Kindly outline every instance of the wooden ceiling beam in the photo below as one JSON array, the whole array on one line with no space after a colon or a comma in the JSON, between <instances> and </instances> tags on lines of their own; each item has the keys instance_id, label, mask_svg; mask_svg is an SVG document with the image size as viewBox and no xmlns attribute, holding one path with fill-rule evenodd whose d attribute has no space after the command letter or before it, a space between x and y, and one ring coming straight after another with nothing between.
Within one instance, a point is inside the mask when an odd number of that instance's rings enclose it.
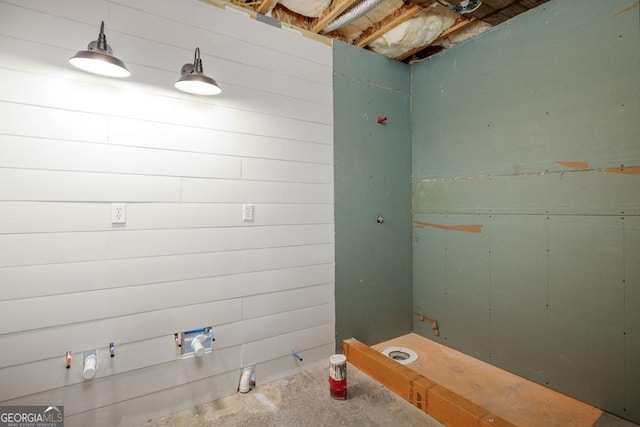
<instances>
[{"instance_id":1,"label":"wooden ceiling beam","mask_svg":"<svg viewBox=\"0 0 640 427\"><path fill-rule=\"evenodd\" d=\"M409 19L413 18L424 10L423 8L413 3L408 3L399 8L392 14L388 16L381 21L373 25L363 32L361 36L353 42L353 44L360 47L364 47L387 32L401 24Z\"/></svg>"},{"instance_id":2,"label":"wooden ceiling beam","mask_svg":"<svg viewBox=\"0 0 640 427\"><path fill-rule=\"evenodd\" d=\"M328 8L323 11L322 15L316 19L312 26L311 31L315 33L318 33L330 23L343 13L346 10L357 2L359 0L334 0Z\"/></svg>"},{"instance_id":3,"label":"wooden ceiling beam","mask_svg":"<svg viewBox=\"0 0 640 427\"><path fill-rule=\"evenodd\" d=\"M263 0L257 10L258 13L263 14L267 13L269 9L273 4L275 0Z\"/></svg>"},{"instance_id":4,"label":"wooden ceiling beam","mask_svg":"<svg viewBox=\"0 0 640 427\"><path fill-rule=\"evenodd\" d=\"M436 44L445 38L454 33L461 30L472 23L476 21L476 18L472 18L468 20L463 19L455 23L449 28L441 33L439 37L432 42L426 45L418 47L408 51L394 59L401 61L426 48L431 45L435 45Z\"/></svg>"}]
</instances>

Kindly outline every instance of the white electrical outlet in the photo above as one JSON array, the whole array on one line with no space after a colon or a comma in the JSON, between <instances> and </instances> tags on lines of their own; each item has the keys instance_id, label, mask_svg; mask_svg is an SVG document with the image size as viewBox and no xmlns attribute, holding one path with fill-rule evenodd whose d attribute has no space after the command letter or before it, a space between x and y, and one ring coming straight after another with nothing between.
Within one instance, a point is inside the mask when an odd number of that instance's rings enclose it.
<instances>
[{"instance_id":1,"label":"white electrical outlet","mask_svg":"<svg viewBox=\"0 0 640 427\"><path fill-rule=\"evenodd\" d=\"M242 217L243 221L253 221L254 208L254 204L243 204L242 209Z\"/></svg>"},{"instance_id":2,"label":"white electrical outlet","mask_svg":"<svg viewBox=\"0 0 640 427\"><path fill-rule=\"evenodd\" d=\"M126 224L126 204L122 203L112 203L112 224Z\"/></svg>"}]
</instances>

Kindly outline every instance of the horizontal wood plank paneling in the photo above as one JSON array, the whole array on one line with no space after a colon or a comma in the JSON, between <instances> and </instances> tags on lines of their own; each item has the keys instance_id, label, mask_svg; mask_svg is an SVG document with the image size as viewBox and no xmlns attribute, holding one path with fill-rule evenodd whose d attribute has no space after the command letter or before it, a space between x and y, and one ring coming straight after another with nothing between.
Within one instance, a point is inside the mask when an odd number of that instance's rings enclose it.
<instances>
[{"instance_id":1,"label":"horizontal wood plank paneling","mask_svg":"<svg viewBox=\"0 0 640 427\"><path fill-rule=\"evenodd\" d=\"M58 141L0 135L0 167L48 170L58 170L84 172L85 171L142 175L183 176L211 178L240 178L241 160L236 157L132 147L125 147L108 144L90 144L78 142ZM141 157L147 160L144 164L138 164Z\"/></svg>"},{"instance_id":2,"label":"horizontal wood plank paneling","mask_svg":"<svg viewBox=\"0 0 640 427\"><path fill-rule=\"evenodd\" d=\"M262 158L299 161L311 163L332 164L333 160L333 148L331 144L332 140L328 139L319 143L310 143L297 140L290 140L246 133L237 133L197 127L110 117L108 123L108 142L113 144L167 149Z\"/></svg>"},{"instance_id":3,"label":"horizontal wood plank paneling","mask_svg":"<svg viewBox=\"0 0 640 427\"><path fill-rule=\"evenodd\" d=\"M0 389L0 401L13 399L23 396L83 382L82 372L82 350L73 353L72 366L69 370L59 368L64 365L65 355L58 355L30 363L20 364L0 369L0 379L3 384L12 384L12 387L4 387ZM120 374L130 371L175 360L180 357L178 349L175 345L172 334L144 340L127 343L115 342L116 356L111 359L106 341L103 347L97 349L100 366L96 373L94 378L100 378L116 374ZM32 375L33 372L39 372L37 376ZM24 380L29 377L29 381Z\"/></svg>"},{"instance_id":4,"label":"horizontal wood plank paneling","mask_svg":"<svg viewBox=\"0 0 640 427\"><path fill-rule=\"evenodd\" d=\"M228 323L241 320L241 299L225 300L139 313L127 316L115 317L88 322L84 322L11 334L0 335L0 344L4 348L29 349L29 352L7 352L0 362L1 367L9 366L64 355L66 351L83 351L106 346L110 342L127 343L166 335L169 336L176 332L189 330L199 327Z\"/></svg>"},{"instance_id":5,"label":"horizontal wood plank paneling","mask_svg":"<svg viewBox=\"0 0 640 427\"><path fill-rule=\"evenodd\" d=\"M94 379L89 382L71 385L62 390L56 389L36 394L20 399L20 404L38 404L43 401L65 401L65 415L72 415L90 410L96 407L100 407L120 402L153 392L159 389L165 389L185 384L199 379L213 376L239 368L240 348L235 347L209 353L200 358L192 358L180 359L125 373ZM171 370L174 375L162 375L165 370ZM110 360L98 360L98 369L101 362L109 364ZM78 367L76 374L81 375L82 368ZM13 404L13 401L8 401L7 404ZM105 394L103 390L110 390Z\"/></svg>"},{"instance_id":6,"label":"horizontal wood plank paneling","mask_svg":"<svg viewBox=\"0 0 640 427\"><path fill-rule=\"evenodd\" d=\"M182 23L126 6L111 5L109 18L97 13L76 19L65 19L65 34L60 34L60 27L48 18L48 14L37 10L24 8L20 5L2 4L0 9L17 17L15 23L8 23L0 34L7 34L26 41L45 43L47 33L57 35L50 43L55 47L72 51L85 48L89 40L95 39L101 18L106 21L106 33L116 55L131 66L132 71L140 72L143 67L151 67L177 76L183 63L192 62L195 46L200 47L205 71L214 75L218 81L248 87L259 91L290 95L295 98L307 97L325 105L331 105L330 89L332 84L330 67L320 62L302 59L289 51L272 49L257 45L254 41L239 41L237 29L225 34L217 33L211 37L211 26L204 29L194 28L191 22ZM311 92L288 92L284 84L286 78L295 86L305 81L311 85ZM264 86L262 79L245 79L245 72L254 70L265 76L273 85ZM326 88L323 94L318 98L313 97L313 86ZM263 42L268 44L273 39L272 32L265 32ZM183 58L183 62L173 63L167 59L174 56ZM19 21L34 22L34 26L18 26ZM243 22L251 26L264 27L260 22ZM323 57L332 51L324 45ZM158 35L157 26L166 28ZM294 41L299 37L289 36L290 41ZM214 10L227 16L231 15L219 10ZM165 54L170 50L174 51L172 55Z\"/></svg>"},{"instance_id":7,"label":"horizontal wood plank paneling","mask_svg":"<svg viewBox=\"0 0 640 427\"><path fill-rule=\"evenodd\" d=\"M258 159L243 159L242 166L242 176L244 179L268 181L300 182L321 183L333 183L333 165L308 164L285 161Z\"/></svg>"},{"instance_id":8,"label":"horizontal wood plank paneling","mask_svg":"<svg viewBox=\"0 0 640 427\"><path fill-rule=\"evenodd\" d=\"M242 361L243 365L258 363L274 359L289 354L293 350L300 351L315 347L319 344L325 344L334 342L335 338L334 322L277 336L256 341L242 345Z\"/></svg>"},{"instance_id":9,"label":"horizontal wood plank paneling","mask_svg":"<svg viewBox=\"0 0 640 427\"><path fill-rule=\"evenodd\" d=\"M81 87L82 92L60 99L60 97L70 85L65 72L65 78L39 76L35 81L19 70L0 70L0 77L9 83L4 99L15 102L60 107L71 110L84 110L118 116L131 116L149 120L159 119L182 122L188 124L190 119L199 117L195 114L183 115L164 110L161 105L169 107L172 98L180 97L180 93L168 86L163 86L161 81L155 81L149 78L144 92L133 93L128 96L130 102L124 103L121 96L128 83L118 81L114 87L94 82L72 83ZM305 81L285 80L283 76L275 77L269 79L287 89L284 94L265 93L262 101L258 103L250 103L250 93L255 90L237 85L224 84L222 80L218 83L224 88L224 95L217 99L218 104L214 104L210 101L203 104L216 109L218 118L227 118L210 122L218 128L225 129L226 124L233 124L234 113L253 115L257 118L263 115L270 116L273 123L286 122L291 127L294 123L290 119L304 120L311 124L317 123L321 125L332 124L332 118L327 112L326 105L320 104L313 100L300 100L295 97L297 93L302 93L307 85L314 84ZM28 43L19 43L6 39L1 43L16 51ZM160 108L141 108L149 99L155 99ZM165 72L164 80L175 80L175 72ZM258 127L249 122L245 126L248 131L257 131ZM141 78L154 71L145 69L139 73ZM274 135L289 130L274 128ZM231 98L232 101L219 105L224 98ZM203 102L194 100L192 105L202 105ZM26 86L32 87L26 92L19 89ZM130 45L134 41L124 41ZM199 125L208 126L200 121ZM193 56L191 52L184 56Z\"/></svg>"},{"instance_id":10,"label":"horizontal wood plank paneling","mask_svg":"<svg viewBox=\"0 0 640 427\"><path fill-rule=\"evenodd\" d=\"M126 205L127 215L126 230L193 228L312 224L333 224L333 204L254 204L255 219L249 223L241 219L242 204L141 203L130 203ZM0 209L3 214L4 221L0 222L0 234L19 233L35 233L85 231L106 231L117 229L111 223L111 203L29 202L0 202Z\"/></svg>"},{"instance_id":11,"label":"horizontal wood plank paneling","mask_svg":"<svg viewBox=\"0 0 640 427\"><path fill-rule=\"evenodd\" d=\"M23 234L10 234L0 235L0 253L4 254L0 260L0 268L13 266L79 262L108 259L116 259L212 252L322 244L333 242L332 228L330 224L313 225L189 229L70 233Z\"/></svg>"},{"instance_id":12,"label":"horizontal wood plank paneling","mask_svg":"<svg viewBox=\"0 0 640 427\"><path fill-rule=\"evenodd\" d=\"M333 322L334 316L333 303L324 304L278 313L267 316L254 318L219 326L216 330L220 339L216 339L216 344L222 348L229 346L234 346L240 344L249 344L257 340L261 340L295 332L302 329L310 328Z\"/></svg>"},{"instance_id":13,"label":"horizontal wood plank paneling","mask_svg":"<svg viewBox=\"0 0 640 427\"><path fill-rule=\"evenodd\" d=\"M236 289L227 289L234 285L246 283L249 279L227 276L214 278L112 289L5 301L0 301L0 335L5 334L54 326L135 314L229 299L247 295L251 292L270 292L275 286L256 287L261 282L253 282L251 291L246 290L247 286ZM315 285L322 281L314 277L305 281L300 280L280 286L285 289L301 287L299 291L291 293L260 294L244 305L245 318L261 316L286 310L332 302L333 298L333 285L322 285L319 289L303 287L307 284ZM250 278L258 280L267 275L252 274ZM260 300L271 305L256 308ZM270 275L279 278L286 279L286 274ZM306 272L312 272L318 268L300 269ZM61 310L60 307L74 307L74 310ZM32 316L35 311L39 316Z\"/></svg>"},{"instance_id":14,"label":"horizontal wood plank paneling","mask_svg":"<svg viewBox=\"0 0 640 427\"><path fill-rule=\"evenodd\" d=\"M70 82L65 79L41 76L36 81L19 71L0 70L0 76L9 82L3 98L5 102L33 105L39 105L50 108L60 108L71 111L86 111L107 116L124 117L201 127L231 132L241 132L320 143L326 143L332 138L332 128L328 119L324 123L309 120L301 121L299 116L292 118L267 112L256 112L245 109L234 108L230 103L219 105L204 103L192 97L174 98L180 94L170 93L171 96L161 96L147 92L125 91L126 84L121 83L116 88L90 82ZM69 93L68 88L71 84L78 87L78 92ZM176 102L180 102L182 106L179 110L175 108ZM281 103L290 103L290 99L282 99ZM26 86L31 87L30 91L21 90ZM26 129L21 135L30 135ZM86 130L91 133L91 129Z\"/></svg>"},{"instance_id":15,"label":"horizontal wood plank paneling","mask_svg":"<svg viewBox=\"0 0 640 427\"><path fill-rule=\"evenodd\" d=\"M20 169L0 169L0 200L19 201L78 201L93 202L102 201L127 202L131 201L148 202L178 202L181 198L181 178L135 175L106 174L100 173L48 171Z\"/></svg>"},{"instance_id":16,"label":"horizontal wood plank paneling","mask_svg":"<svg viewBox=\"0 0 640 427\"><path fill-rule=\"evenodd\" d=\"M6 234L0 236L0 268L27 265L50 264L72 262L83 262L103 259L107 259L109 237L107 232L99 233L67 233L45 234Z\"/></svg>"},{"instance_id":17,"label":"horizontal wood plank paneling","mask_svg":"<svg viewBox=\"0 0 640 427\"><path fill-rule=\"evenodd\" d=\"M177 53L185 57L180 61L185 62L194 55L192 51L171 47L163 47L145 40L140 41L128 39L120 42L138 49L138 44L149 44L148 50L165 50L157 61L165 61L163 66L171 68L164 70L128 63L128 67L135 73L137 81L144 82L144 86L133 85L127 80L103 80L90 74L80 73L62 60L73 55L82 46L74 46L69 49L50 46L43 46L34 41L14 38L0 34L0 46L6 55L0 58L0 64L4 69L5 75L20 82L28 79L18 73L38 67L38 74L48 76L38 83L42 86L46 81L55 81L59 87L56 91L48 88L46 93L35 92L28 94L13 93L12 98L32 101L50 99L64 89L76 84L69 81L83 82L85 93L75 94L75 98L65 100L65 106L76 105L80 99L90 101L86 95L106 87L121 93L123 89L134 88L138 91L173 98L179 98L183 95L170 85L178 76L173 64L167 64L165 58ZM256 68L248 69L235 62L206 67L209 73L213 75L224 90L223 94L214 98L197 98L200 104L219 105L224 99L224 105L237 110L260 112L275 116L291 117L312 122L332 124L333 118L327 106L331 103L330 87L323 84ZM25 50L33 52L40 60L19 56ZM257 72L271 83L267 86L263 85L261 80L254 77ZM204 54L203 59L205 64L214 65L211 58ZM93 110L106 106L87 104ZM59 63L58 66L45 66L43 62ZM225 70L224 75L220 76L219 70ZM256 98L257 92L261 97Z\"/></svg>"},{"instance_id":18,"label":"horizontal wood plank paneling","mask_svg":"<svg viewBox=\"0 0 640 427\"><path fill-rule=\"evenodd\" d=\"M12 299L119 287L202 279L217 276L223 276L257 272L266 272L289 268L322 265L334 262L333 244L319 245L198 254L158 257L44 265L20 267L9 267L0 269L0 283L3 299Z\"/></svg>"},{"instance_id":19,"label":"horizontal wood plank paneling","mask_svg":"<svg viewBox=\"0 0 640 427\"><path fill-rule=\"evenodd\" d=\"M307 60L302 60L285 50L265 49L264 44L271 45L274 41L273 32L264 32L264 38L259 46L251 37L241 41L237 31L224 32L217 28L213 29L209 26L204 28L194 28L193 22L179 22L171 17L164 17L135 10L129 4L117 5L113 4L110 10L110 19L113 31L118 32L137 26L136 36L164 44L178 46L191 46L196 40L202 52L207 52L210 57L223 59L232 59L245 66L257 66L266 70L278 73L290 78L295 77L322 84L330 88L332 84L331 69L325 64ZM249 22L249 29L246 34L251 34L253 27L260 27L264 25L258 22ZM226 19L230 14L214 8L213 13L224 14ZM159 35L155 29L161 27L166 30ZM157 55L158 51L150 51L147 55L153 54ZM221 64L217 67L223 72L225 68ZM144 18L144 26L138 23ZM158 65L167 64L165 59ZM256 83L264 80L256 78ZM123 55L127 52L123 46ZM229 19L239 19L234 16ZM279 30L277 34L283 33Z\"/></svg>"},{"instance_id":20,"label":"horizontal wood plank paneling","mask_svg":"<svg viewBox=\"0 0 640 427\"><path fill-rule=\"evenodd\" d=\"M237 391L240 372L235 370L211 377L207 377L182 385L139 396L133 399L122 401L112 405L100 407L95 409L65 418L65 426L70 427L101 426L122 427L145 423L150 419L174 413L230 395Z\"/></svg>"},{"instance_id":21,"label":"horizontal wood plank paneling","mask_svg":"<svg viewBox=\"0 0 640 427\"><path fill-rule=\"evenodd\" d=\"M333 284L325 284L316 286L278 292L268 293L257 295L247 297L243 299L243 319L253 318L290 310L297 309L301 307L313 306L333 302L334 300L334 288Z\"/></svg>"},{"instance_id":22,"label":"horizontal wood plank paneling","mask_svg":"<svg viewBox=\"0 0 640 427\"><path fill-rule=\"evenodd\" d=\"M171 230L151 230L111 233L109 241L109 258L130 258L144 256L154 256L190 253L210 252L310 245L333 243L332 225L328 224L318 225L289 225L224 228L210 228Z\"/></svg>"},{"instance_id":23,"label":"horizontal wood plank paneling","mask_svg":"<svg viewBox=\"0 0 640 427\"><path fill-rule=\"evenodd\" d=\"M249 201L255 203L333 203L333 186L329 184L299 183L252 181L214 180L194 179L183 179L183 202L236 202Z\"/></svg>"},{"instance_id":24,"label":"horizontal wood plank paneling","mask_svg":"<svg viewBox=\"0 0 640 427\"><path fill-rule=\"evenodd\" d=\"M333 244L303 246L263 249L169 256L148 258L124 259L111 263L110 274L114 283L129 284L155 283L164 281L206 277L217 275L230 274L328 263L334 261Z\"/></svg>"},{"instance_id":25,"label":"horizontal wood plank paneling","mask_svg":"<svg viewBox=\"0 0 640 427\"><path fill-rule=\"evenodd\" d=\"M320 360L334 352L333 76L332 47L195 0L181 2L85 0L0 1L0 213L0 348L17 349L0 353L0 404L54 403L64 405L67 426L109 426L132 425L236 392L242 361L258 362L261 374L274 379L292 373L290 350L308 351L309 360ZM133 75L126 79L110 79L82 72L69 65L67 59L97 37L101 19L114 54L126 62ZM192 61L194 48L200 46L205 72L217 79L224 91L218 97L201 97L180 93L173 86L182 65ZM213 354L181 360L173 339L173 333L212 325L216 336ZM82 379L82 351L98 349L98 372L93 380ZM111 223L112 203L127 203L127 222L115 225ZM254 221L242 221L242 204L254 204ZM64 369L65 351L74 352L71 370ZM116 358L109 357L108 343L116 343Z\"/></svg>"},{"instance_id":26,"label":"horizontal wood plank paneling","mask_svg":"<svg viewBox=\"0 0 640 427\"><path fill-rule=\"evenodd\" d=\"M19 104L12 102L7 102L4 98L0 98L0 115L3 119L0 123L0 134L37 137L53 139L63 139L93 142L107 142L107 117L81 112Z\"/></svg>"},{"instance_id":27,"label":"horizontal wood plank paneling","mask_svg":"<svg viewBox=\"0 0 640 427\"><path fill-rule=\"evenodd\" d=\"M249 320L244 320L223 325L214 328L216 339L213 346L215 350L233 348L256 339L263 339L297 330L324 324L333 320L333 304L324 304L313 307L282 313L278 315ZM64 364L64 354L56 355L49 358L23 364L0 368L0 379L3 384L14 384L12 388L7 387L0 389L0 402L43 391L83 382L81 355L82 349L78 349L74 354L71 370L60 369ZM167 334L151 339L126 343L116 342L116 356L111 358L107 347L108 341L98 348L99 368L96 373L96 379L113 375L121 374L153 365L161 364L175 360L180 357L178 350L174 343L172 334ZM30 378L31 372L39 372L38 376L26 382L24 378Z\"/></svg>"}]
</instances>

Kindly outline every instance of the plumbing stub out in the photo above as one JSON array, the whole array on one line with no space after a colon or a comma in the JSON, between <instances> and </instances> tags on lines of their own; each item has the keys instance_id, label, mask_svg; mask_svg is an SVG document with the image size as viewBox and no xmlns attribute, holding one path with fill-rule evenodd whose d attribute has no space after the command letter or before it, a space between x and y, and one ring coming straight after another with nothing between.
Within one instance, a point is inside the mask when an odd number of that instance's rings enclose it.
<instances>
[{"instance_id":1,"label":"plumbing stub out","mask_svg":"<svg viewBox=\"0 0 640 427\"><path fill-rule=\"evenodd\" d=\"M180 356L184 358L196 356L197 357L201 357L206 353L212 352L213 346L213 341L215 341L212 326L182 332L174 334L174 341L179 351Z\"/></svg>"}]
</instances>

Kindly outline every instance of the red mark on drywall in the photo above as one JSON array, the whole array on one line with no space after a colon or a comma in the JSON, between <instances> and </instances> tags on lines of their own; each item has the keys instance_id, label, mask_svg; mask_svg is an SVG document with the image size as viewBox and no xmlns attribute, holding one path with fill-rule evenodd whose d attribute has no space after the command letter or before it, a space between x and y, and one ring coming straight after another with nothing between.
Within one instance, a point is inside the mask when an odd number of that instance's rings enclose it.
<instances>
[{"instance_id":1,"label":"red mark on drywall","mask_svg":"<svg viewBox=\"0 0 640 427\"><path fill-rule=\"evenodd\" d=\"M577 162L561 161L555 160L555 162L563 166L569 167L569 168L582 170L588 168L588 163L586 162Z\"/></svg>"},{"instance_id":2,"label":"red mark on drywall","mask_svg":"<svg viewBox=\"0 0 640 427\"><path fill-rule=\"evenodd\" d=\"M640 166L630 166L628 167L622 166L618 168L606 168L601 170L605 172L615 173L626 174L630 174L635 175L640 174Z\"/></svg>"},{"instance_id":3,"label":"red mark on drywall","mask_svg":"<svg viewBox=\"0 0 640 427\"><path fill-rule=\"evenodd\" d=\"M383 117L378 117L376 121L378 125L379 124L382 124L386 122L387 121L387 117L385 116L381 116Z\"/></svg>"},{"instance_id":4,"label":"red mark on drywall","mask_svg":"<svg viewBox=\"0 0 640 427\"><path fill-rule=\"evenodd\" d=\"M615 16L617 16L630 11L640 6L640 2L637 2L621 10L614 15Z\"/></svg>"},{"instance_id":5,"label":"red mark on drywall","mask_svg":"<svg viewBox=\"0 0 640 427\"><path fill-rule=\"evenodd\" d=\"M413 223L419 225L421 228L426 227L431 227L449 231L460 231L474 233L482 233L482 229L483 225L481 224L452 225L435 224L419 221L413 221Z\"/></svg>"}]
</instances>

